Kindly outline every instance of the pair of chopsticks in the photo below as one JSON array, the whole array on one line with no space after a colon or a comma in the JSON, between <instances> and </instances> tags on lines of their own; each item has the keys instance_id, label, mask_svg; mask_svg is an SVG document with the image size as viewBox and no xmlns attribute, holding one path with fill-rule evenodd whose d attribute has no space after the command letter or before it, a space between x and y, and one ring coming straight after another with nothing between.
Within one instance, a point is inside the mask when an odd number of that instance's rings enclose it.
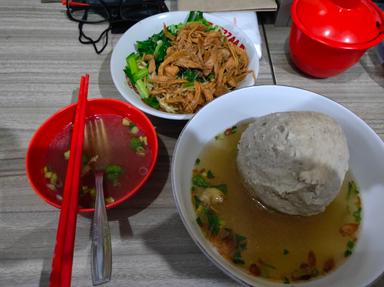
<instances>
[{"instance_id":1,"label":"pair of chopsticks","mask_svg":"<svg viewBox=\"0 0 384 287\"><path fill-rule=\"evenodd\" d=\"M71 286L72 265L73 261L74 245L76 229L76 223L78 207L78 198L80 179L82 154L84 138L84 131L88 91L89 75L87 74L81 77L80 86L74 120L72 134L70 150L70 155L66 172L66 176L64 186L63 198L56 237L56 242L52 262L52 267L49 284L50 287L67 287Z\"/></svg>"}]
</instances>

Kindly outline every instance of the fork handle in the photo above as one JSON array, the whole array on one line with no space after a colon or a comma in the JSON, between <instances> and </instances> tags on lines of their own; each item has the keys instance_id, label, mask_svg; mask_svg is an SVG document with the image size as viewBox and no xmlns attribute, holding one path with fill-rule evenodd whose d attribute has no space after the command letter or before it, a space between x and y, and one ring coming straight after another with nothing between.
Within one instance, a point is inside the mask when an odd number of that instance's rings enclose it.
<instances>
[{"instance_id":1,"label":"fork handle","mask_svg":"<svg viewBox=\"0 0 384 287\"><path fill-rule=\"evenodd\" d=\"M99 285L110 281L112 268L112 255L111 238L105 205L103 187L103 172L96 172L96 195L95 210L93 219L92 234L92 279L93 285Z\"/></svg>"}]
</instances>

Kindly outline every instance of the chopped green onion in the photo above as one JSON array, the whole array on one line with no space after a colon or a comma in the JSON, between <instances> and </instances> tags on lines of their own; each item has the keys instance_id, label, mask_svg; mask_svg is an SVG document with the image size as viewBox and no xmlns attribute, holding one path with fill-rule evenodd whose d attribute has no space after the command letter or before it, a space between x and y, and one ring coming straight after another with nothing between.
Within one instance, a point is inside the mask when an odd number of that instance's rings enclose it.
<instances>
[{"instance_id":1,"label":"chopped green onion","mask_svg":"<svg viewBox=\"0 0 384 287\"><path fill-rule=\"evenodd\" d=\"M353 216L355 220L355 222L360 223L361 221L361 213L362 209L359 207L357 210L352 213Z\"/></svg>"},{"instance_id":2,"label":"chopped green onion","mask_svg":"<svg viewBox=\"0 0 384 287\"><path fill-rule=\"evenodd\" d=\"M56 185L58 180L58 176L57 173L52 173L52 174L50 178L50 182L52 185Z\"/></svg>"},{"instance_id":3,"label":"chopped green onion","mask_svg":"<svg viewBox=\"0 0 384 287\"><path fill-rule=\"evenodd\" d=\"M146 136L139 136L139 140L145 145L148 145L148 140Z\"/></svg>"},{"instance_id":4,"label":"chopped green onion","mask_svg":"<svg viewBox=\"0 0 384 287\"><path fill-rule=\"evenodd\" d=\"M137 134L139 131L138 127L135 125L133 125L130 130L131 133L133 134Z\"/></svg>"},{"instance_id":5,"label":"chopped green onion","mask_svg":"<svg viewBox=\"0 0 384 287\"><path fill-rule=\"evenodd\" d=\"M194 203L195 209L198 209L201 204L201 200L198 198L199 197L195 195L193 198L194 199Z\"/></svg>"},{"instance_id":6,"label":"chopped green onion","mask_svg":"<svg viewBox=\"0 0 384 287\"><path fill-rule=\"evenodd\" d=\"M124 126L128 126L129 127L130 126L132 122L127 118L123 118L122 121L122 125Z\"/></svg>"},{"instance_id":7,"label":"chopped green onion","mask_svg":"<svg viewBox=\"0 0 384 287\"><path fill-rule=\"evenodd\" d=\"M141 147L142 146L142 142L137 138L132 138L130 142L130 147L136 151L138 147Z\"/></svg>"},{"instance_id":8,"label":"chopped green onion","mask_svg":"<svg viewBox=\"0 0 384 287\"><path fill-rule=\"evenodd\" d=\"M64 156L65 160L69 160L70 154L70 150L66 150L68 151L64 152Z\"/></svg>"},{"instance_id":9,"label":"chopped green onion","mask_svg":"<svg viewBox=\"0 0 384 287\"><path fill-rule=\"evenodd\" d=\"M121 166L117 165L108 165L105 170L106 175L108 180L110 180L113 184L115 186L119 184L118 180L120 176L123 172L123 170Z\"/></svg>"},{"instance_id":10,"label":"chopped green onion","mask_svg":"<svg viewBox=\"0 0 384 287\"><path fill-rule=\"evenodd\" d=\"M344 253L345 258L346 257L350 256L353 252L353 250L355 245L354 241L350 240L347 243L346 249Z\"/></svg>"},{"instance_id":11,"label":"chopped green onion","mask_svg":"<svg viewBox=\"0 0 384 287\"><path fill-rule=\"evenodd\" d=\"M44 174L45 178L50 179L53 173L50 171L48 171Z\"/></svg>"},{"instance_id":12,"label":"chopped green onion","mask_svg":"<svg viewBox=\"0 0 384 287\"><path fill-rule=\"evenodd\" d=\"M206 180L202 175L197 174L192 177L192 184L198 187L202 187L205 188L209 187L209 183Z\"/></svg>"},{"instance_id":13,"label":"chopped green onion","mask_svg":"<svg viewBox=\"0 0 384 287\"><path fill-rule=\"evenodd\" d=\"M212 235L218 235L220 231L221 225L220 220L218 216L213 210L209 208L205 208L205 212L208 222L208 228Z\"/></svg>"},{"instance_id":14,"label":"chopped green onion","mask_svg":"<svg viewBox=\"0 0 384 287\"><path fill-rule=\"evenodd\" d=\"M348 190L347 199L349 200L354 193L355 195L359 194L359 191L355 182L354 181L350 181L349 183L348 181Z\"/></svg>"},{"instance_id":15,"label":"chopped green onion","mask_svg":"<svg viewBox=\"0 0 384 287\"><path fill-rule=\"evenodd\" d=\"M211 179L215 177L211 170L208 170L207 174L207 178Z\"/></svg>"}]
</instances>

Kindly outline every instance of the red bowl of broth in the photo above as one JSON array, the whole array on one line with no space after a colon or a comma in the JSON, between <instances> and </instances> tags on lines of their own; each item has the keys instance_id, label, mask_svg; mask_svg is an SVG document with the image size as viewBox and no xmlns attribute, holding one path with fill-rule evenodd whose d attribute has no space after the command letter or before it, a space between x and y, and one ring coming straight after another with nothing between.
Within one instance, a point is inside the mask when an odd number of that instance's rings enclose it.
<instances>
[{"instance_id":1,"label":"red bowl of broth","mask_svg":"<svg viewBox=\"0 0 384 287\"><path fill-rule=\"evenodd\" d=\"M157 158L158 144L155 128L144 113L127 103L111 99L90 99L87 104L85 135L82 162L82 171L79 194L79 212L90 212L94 211L95 186L94 179L95 166L104 170L104 192L107 208L111 208L120 204L135 194L141 188L152 172ZM48 118L40 127L33 136L29 145L26 158L26 169L28 178L35 192L44 200L55 207L60 208L67 164L68 163L72 126L75 115L76 104L72 104L60 110ZM92 139L100 139L100 124L102 133L102 151L99 155L94 143L100 142ZM95 136L94 124L97 120L98 126L98 137Z\"/></svg>"}]
</instances>

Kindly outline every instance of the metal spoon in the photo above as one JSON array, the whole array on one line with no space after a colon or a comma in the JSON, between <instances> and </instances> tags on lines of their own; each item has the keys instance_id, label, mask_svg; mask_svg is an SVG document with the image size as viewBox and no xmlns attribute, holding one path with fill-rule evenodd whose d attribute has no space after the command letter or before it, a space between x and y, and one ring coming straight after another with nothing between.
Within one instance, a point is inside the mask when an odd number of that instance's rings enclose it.
<instances>
[{"instance_id":1,"label":"metal spoon","mask_svg":"<svg viewBox=\"0 0 384 287\"><path fill-rule=\"evenodd\" d=\"M103 177L105 166L105 159L108 158L108 144L107 135L103 120L97 117L89 122L86 128L88 140L87 142L93 150L95 157L94 165L95 177L96 194L94 215L92 225L91 267L92 273L92 279L93 285L99 285L110 281L112 268L112 254L111 237L104 198L103 183Z\"/></svg>"}]
</instances>

